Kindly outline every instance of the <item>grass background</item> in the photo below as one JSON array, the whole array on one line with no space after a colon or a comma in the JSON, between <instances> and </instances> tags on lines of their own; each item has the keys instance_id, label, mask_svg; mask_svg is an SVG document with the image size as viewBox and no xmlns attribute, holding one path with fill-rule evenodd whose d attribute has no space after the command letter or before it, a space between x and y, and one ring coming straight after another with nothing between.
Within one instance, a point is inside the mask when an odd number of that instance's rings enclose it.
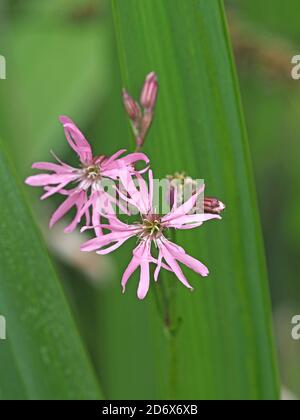
<instances>
[{"instance_id":1,"label":"grass background","mask_svg":"<svg viewBox=\"0 0 300 420\"><path fill-rule=\"evenodd\" d=\"M1 188L2 250L0 311L13 319L14 334L0 349L1 365L17 367L5 370L1 380L1 398L35 397L90 398L100 397L96 376L105 396L111 398L277 398L278 391L264 255L252 169L253 165L266 250L282 383L298 396L300 390L297 368L299 361L299 345L290 338L292 316L299 311L299 285L297 281L299 236L298 166L297 113L298 98L297 83L290 79L290 58L296 54L299 34L296 19L299 3L290 1L283 14L280 0L260 2L251 0L225 2L230 32L229 38L221 1L165 0L78 1L26 2L1 0L0 53L7 58L8 79L0 84L1 178L5 187ZM128 262L132 244L114 256L98 258L77 253L82 237L61 235L61 226L52 232L47 231L48 218L59 201L38 202L38 190L25 190L36 220L27 224L32 218L25 203L18 209L16 203L24 201L21 184L34 160L49 160L51 148L65 160L74 161L57 119L60 114L71 115L90 140L96 153L110 153L121 147L134 148L119 94L124 85L137 96L145 74L151 70L157 71L161 84L155 122L145 148L159 177L180 170L205 178L209 194L219 196L228 206L223 222L208 224L200 231L179 235L177 239L192 254L200 257L212 270L209 281L188 274L197 291L192 295L177 284L173 320L183 320L175 340L168 338L156 309L152 290L148 299L142 304L135 299L136 280L131 281L126 295L121 297L119 285L120 274ZM58 306L48 312L64 314L61 329L62 343L57 347L46 333L49 326L59 324L59 320L48 316L41 290L48 287L48 300ZM43 363L43 348L51 349L70 376L55 393L51 386L62 378L55 369L49 373ZM86 384L83 391L74 372L75 352L79 353ZM32 287L28 301L19 304L18 295L24 288L20 276ZM34 241L38 266L21 253ZM19 231L14 236L10 212L2 203L11 204ZM39 237L35 225L39 225L51 255L51 264ZM29 350L36 341L41 340L36 365ZM18 318L30 303L33 313L20 324ZM42 317L41 335L33 334L35 320ZM49 378L38 390L34 382L41 376ZM238 84L231 52L233 43L238 73ZM35 273L46 269L41 286ZM239 92L239 85L249 138L247 138ZM6 248L17 262L9 265ZM173 278L167 275L160 280L171 283ZM20 333L22 326L30 340ZM21 274L12 271L15 263ZM67 299L60 293L62 284ZM72 353L61 350L72 347ZM17 192L8 198L11 189Z\"/></svg>"}]
</instances>

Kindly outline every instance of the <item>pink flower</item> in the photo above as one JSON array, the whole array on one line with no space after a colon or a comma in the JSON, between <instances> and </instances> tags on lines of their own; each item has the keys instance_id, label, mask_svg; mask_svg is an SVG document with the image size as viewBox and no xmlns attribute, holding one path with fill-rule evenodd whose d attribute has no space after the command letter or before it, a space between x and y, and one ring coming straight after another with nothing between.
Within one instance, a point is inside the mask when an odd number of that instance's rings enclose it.
<instances>
[{"instance_id":1,"label":"pink flower","mask_svg":"<svg viewBox=\"0 0 300 420\"><path fill-rule=\"evenodd\" d=\"M50 223L50 228L62 218L71 208L76 207L76 216L69 226L65 230L65 232L72 232L80 222L84 215L86 218L86 224L90 226L91 220L90 208L92 211L92 222L93 226L100 226L100 215L97 209L104 207L111 212L113 212L113 204L118 204L116 200L103 189L103 179L117 180L126 177L127 175L134 176L136 172L134 165L139 161L143 161L149 163L147 156L141 153L135 153L120 157L127 150L121 150L109 157L103 156L94 157L91 146L84 136L72 121L67 117L63 116L59 118L63 125L67 141L71 147L77 154L80 160L80 168L75 168L61 161L54 155L58 163L41 162L33 164L32 168L49 172L32 176L26 179L26 184L33 186L44 187L45 192L41 198L43 200L57 193L67 197L65 201L60 205L51 218ZM97 235L101 235L101 227L94 228ZM75 183L75 187L68 189L65 188Z\"/></svg>"},{"instance_id":2,"label":"pink flower","mask_svg":"<svg viewBox=\"0 0 300 420\"><path fill-rule=\"evenodd\" d=\"M157 282L161 268L174 272L182 284L188 288L192 288L183 273L179 264L182 263L203 277L208 275L208 269L200 262L187 254L184 249L170 241L166 236L168 229L192 229L200 226L206 221L212 219L222 219L218 214L192 214L199 195L203 193L204 187L199 188L197 192L179 207L174 206L170 212L163 216L156 214L153 203L153 173L149 170L149 189L141 176L137 174L138 188L129 176L127 190L130 194L128 201L139 209L141 217L140 223L126 224L114 217L110 218L110 225L102 225L102 227L108 229L110 233L91 240L82 245L81 249L86 252L95 251L99 254L107 254L117 249L130 238L135 237L139 238L139 243L133 252L133 258L124 273L122 280L123 293L130 277L140 266L140 279L137 294L139 299L144 299L149 289L150 279L150 264L153 263L157 265L154 277ZM159 251L157 260L152 255L153 243Z\"/></svg>"}]
</instances>

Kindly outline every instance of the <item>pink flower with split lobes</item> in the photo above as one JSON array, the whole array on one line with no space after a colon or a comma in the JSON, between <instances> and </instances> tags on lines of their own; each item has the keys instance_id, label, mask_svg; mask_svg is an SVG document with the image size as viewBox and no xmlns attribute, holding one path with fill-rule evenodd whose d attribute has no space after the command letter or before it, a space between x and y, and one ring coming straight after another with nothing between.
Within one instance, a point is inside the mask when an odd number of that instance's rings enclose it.
<instances>
[{"instance_id":1,"label":"pink flower with split lobes","mask_svg":"<svg viewBox=\"0 0 300 420\"><path fill-rule=\"evenodd\" d=\"M48 172L32 176L25 180L28 185L44 188L45 192L40 199L45 199L57 193L67 197L64 202L60 205L51 218L50 223L50 228L56 223L67 213L74 207L76 208L76 215L72 222L65 230L65 232L72 232L80 222L83 216L85 216L87 225L99 226L101 217L97 209L105 207L106 213L114 213L113 206L119 204L115 198L110 195L104 190L102 180L109 179L114 181L124 178L128 175L133 176L137 173L134 166L137 162L142 161L148 164L149 160L146 155L139 153L133 153L121 157L127 150L121 150L109 157L105 156L93 156L91 145L69 117L61 116L60 120L63 125L67 141L71 147L78 155L80 162L80 166L75 168L63 162L57 158L57 163L41 162L33 164L32 168ZM95 233L100 236L102 232L100 227L95 227ZM70 185L70 189L66 188Z\"/></svg>"},{"instance_id":2,"label":"pink flower with split lobes","mask_svg":"<svg viewBox=\"0 0 300 420\"><path fill-rule=\"evenodd\" d=\"M140 223L129 224L123 223L115 217L110 218L110 224L100 226L111 231L101 237L97 237L83 244L82 251L96 251L100 255L107 254L117 249L130 238L137 237L140 242L133 252L133 257L123 275L122 281L123 293L129 279L138 268L140 268L140 279L137 294L139 299L145 298L149 289L150 281L150 263L157 265L154 277L157 282L161 268L165 269L174 273L183 285L192 290L192 288L182 271L179 263L183 264L202 276L207 276L209 272L205 265L187 254L184 249L167 239L167 233L169 229L192 229L200 226L206 221L213 219L221 219L220 215L207 213L191 214L199 196L204 190L204 186L200 187L188 200L177 208L176 201L171 211L164 216L156 214L153 203L153 173L149 170L149 190L147 184L138 173L137 178L137 187L129 175L126 189L131 197L126 197L128 202L138 208L141 216ZM158 257L154 258L152 254L153 243L158 251Z\"/></svg>"}]
</instances>

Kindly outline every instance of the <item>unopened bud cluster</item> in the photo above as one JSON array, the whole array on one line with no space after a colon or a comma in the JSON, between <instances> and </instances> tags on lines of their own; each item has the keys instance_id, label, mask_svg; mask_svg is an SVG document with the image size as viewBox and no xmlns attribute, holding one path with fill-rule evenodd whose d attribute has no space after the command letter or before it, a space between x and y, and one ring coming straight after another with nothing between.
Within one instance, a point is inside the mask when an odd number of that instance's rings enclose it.
<instances>
[{"instance_id":1,"label":"unopened bud cluster","mask_svg":"<svg viewBox=\"0 0 300 420\"><path fill-rule=\"evenodd\" d=\"M178 172L173 175L168 175L167 178L169 182L170 188L169 195L170 205L173 206L173 205L180 206L186 199L185 195L186 191L193 194L197 191L197 182L183 172L182 174ZM221 214L225 208L225 204L216 198L210 197L204 197L203 204L203 208L200 209L205 213L217 214ZM176 203L173 202L176 200Z\"/></svg>"},{"instance_id":2,"label":"unopened bud cluster","mask_svg":"<svg viewBox=\"0 0 300 420\"><path fill-rule=\"evenodd\" d=\"M124 88L123 93L123 100L126 111L130 119L132 127L136 142L137 151L141 150L144 144L146 136L151 125L153 120L154 114L154 110L156 102L158 90L158 83L156 74L152 72L147 75L141 92L140 99L139 103L132 98Z\"/></svg>"}]
</instances>

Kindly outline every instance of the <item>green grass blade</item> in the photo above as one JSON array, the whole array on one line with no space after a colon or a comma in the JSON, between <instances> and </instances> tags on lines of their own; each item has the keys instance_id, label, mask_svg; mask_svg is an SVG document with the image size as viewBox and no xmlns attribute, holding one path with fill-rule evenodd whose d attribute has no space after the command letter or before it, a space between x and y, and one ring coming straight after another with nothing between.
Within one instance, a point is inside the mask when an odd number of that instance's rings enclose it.
<instances>
[{"instance_id":1,"label":"green grass blade","mask_svg":"<svg viewBox=\"0 0 300 420\"><path fill-rule=\"evenodd\" d=\"M0 341L1 374L0 379L0 398L5 399L94 399L102 397L64 296L48 256L23 197L14 172L4 152L2 142L0 142L0 177L1 181L0 196L0 214L1 226L0 249L0 314L6 317L7 329L7 340Z\"/></svg>"},{"instance_id":2,"label":"green grass blade","mask_svg":"<svg viewBox=\"0 0 300 420\"><path fill-rule=\"evenodd\" d=\"M110 370L107 375L115 375L115 388L110 388L111 396L119 395L122 389L133 398L137 395L160 398L213 398L274 399L278 397L278 381L271 322L271 314L263 248L250 160L234 66L228 38L222 3L217 0L143 0L114 0L113 5L124 84L136 95L146 73L152 70L157 72L161 86L155 121L145 149L151 158L156 177L184 170L195 178L205 177L208 195L215 195L226 201L227 209L222 222L206 224L202 229L178 235L177 239L189 253L203 260L211 270L210 278L204 281L189 272L189 279L196 289L193 294L177 285L176 316L183 320L175 340L169 340L166 336L157 313L153 292L145 302L131 305L132 297L120 297L117 304L109 307L109 311L118 310L119 316L111 318L109 331L122 331L122 336L131 338L130 346L110 348ZM134 359L137 355L139 374L128 378L129 366L113 372L114 362ZM107 346L119 341L109 333ZM147 343L148 350L140 355L136 349L142 350L142 343ZM133 280L126 294L133 294L135 285ZM141 330L141 319L148 319ZM172 281L170 276L160 282ZM153 383L160 384L154 392ZM144 392L140 385L145 382ZM123 142L126 133L121 133Z\"/></svg>"}]
</instances>

